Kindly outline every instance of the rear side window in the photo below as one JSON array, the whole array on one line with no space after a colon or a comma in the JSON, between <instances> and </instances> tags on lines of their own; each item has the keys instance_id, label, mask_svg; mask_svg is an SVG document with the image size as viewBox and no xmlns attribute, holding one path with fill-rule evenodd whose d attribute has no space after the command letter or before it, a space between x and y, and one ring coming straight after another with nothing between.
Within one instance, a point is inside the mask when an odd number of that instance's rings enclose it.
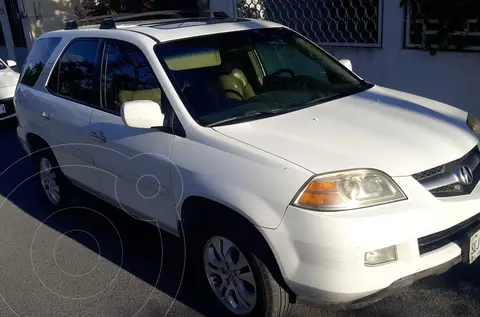
<instances>
[{"instance_id":1,"label":"rear side window","mask_svg":"<svg viewBox=\"0 0 480 317\"><path fill-rule=\"evenodd\" d=\"M94 75L94 70L99 42L97 39L81 39L70 44L61 57L51 74L49 82L47 86L50 91L63 97L91 105L99 106L99 89L93 89L95 76Z\"/></svg>"},{"instance_id":2,"label":"rear side window","mask_svg":"<svg viewBox=\"0 0 480 317\"><path fill-rule=\"evenodd\" d=\"M37 40L28 56L24 65L20 81L23 84L30 86L34 86L40 75L47 61L50 57L53 52L60 42L61 38L57 37L53 37L49 38L45 38Z\"/></svg>"}]
</instances>

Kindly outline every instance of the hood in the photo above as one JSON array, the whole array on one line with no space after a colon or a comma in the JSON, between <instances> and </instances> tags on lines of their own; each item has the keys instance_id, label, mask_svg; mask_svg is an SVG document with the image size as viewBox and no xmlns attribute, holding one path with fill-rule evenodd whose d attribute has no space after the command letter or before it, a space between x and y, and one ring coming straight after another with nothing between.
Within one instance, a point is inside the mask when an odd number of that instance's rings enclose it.
<instances>
[{"instance_id":1,"label":"hood","mask_svg":"<svg viewBox=\"0 0 480 317\"><path fill-rule=\"evenodd\" d=\"M243 123L215 127L215 131L285 159L303 167L317 174L334 171L357 168L371 168L378 169L392 176L406 176L438 166L462 157L478 143L478 139L466 126L466 112L429 99L381 87L373 87L367 91L282 115Z\"/></svg>"},{"instance_id":2,"label":"hood","mask_svg":"<svg viewBox=\"0 0 480 317\"><path fill-rule=\"evenodd\" d=\"M15 86L17 85L19 78L19 73L16 72L9 68L4 69L0 70L0 87Z\"/></svg>"}]
</instances>

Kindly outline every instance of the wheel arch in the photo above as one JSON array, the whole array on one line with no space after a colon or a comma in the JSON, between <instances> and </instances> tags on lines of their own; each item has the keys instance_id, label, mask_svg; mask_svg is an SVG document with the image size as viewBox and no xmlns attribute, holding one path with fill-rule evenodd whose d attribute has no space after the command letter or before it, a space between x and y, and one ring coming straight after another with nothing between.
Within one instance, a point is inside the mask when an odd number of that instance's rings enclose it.
<instances>
[{"instance_id":1,"label":"wheel arch","mask_svg":"<svg viewBox=\"0 0 480 317\"><path fill-rule=\"evenodd\" d=\"M44 149L50 148L49 144L43 138L38 135L30 132L26 134L26 139L29 149L33 152Z\"/></svg>"},{"instance_id":2,"label":"wheel arch","mask_svg":"<svg viewBox=\"0 0 480 317\"><path fill-rule=\"evenodd\" d=\"M247 234L253 237L256 250L259 251L257 255L268 267L276 281L289 292L292 303L296 301L296 295L286 283L283 277L281 265L267 240L263 234L246 213L242 213L214 200L200 196L189 196L184 201L180 211L179 230L181 237L188 237L189 233L193 231L209 219L215 218L235 226L248 229ZM265 229L269 231L274 229Z\"/></svg>"}]
</instances>

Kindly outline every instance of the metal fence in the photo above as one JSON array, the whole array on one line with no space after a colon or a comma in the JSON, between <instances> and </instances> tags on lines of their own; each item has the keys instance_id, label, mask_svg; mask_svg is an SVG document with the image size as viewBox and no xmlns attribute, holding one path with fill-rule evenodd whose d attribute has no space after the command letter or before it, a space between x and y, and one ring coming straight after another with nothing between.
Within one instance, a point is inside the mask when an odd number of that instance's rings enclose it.
<instances>
[{"instance_id":1,"label":"metal fence","mask_svg":"<svg viewBox=\"0 0 480 317\"><path fill-rule=\"evenodd\" d=\"M237 15L241 17L265 19L281 23L301 33L320 44L330 46L382 47L382 10L383 0L237 0Z\"/></svg>"}]
</instances>

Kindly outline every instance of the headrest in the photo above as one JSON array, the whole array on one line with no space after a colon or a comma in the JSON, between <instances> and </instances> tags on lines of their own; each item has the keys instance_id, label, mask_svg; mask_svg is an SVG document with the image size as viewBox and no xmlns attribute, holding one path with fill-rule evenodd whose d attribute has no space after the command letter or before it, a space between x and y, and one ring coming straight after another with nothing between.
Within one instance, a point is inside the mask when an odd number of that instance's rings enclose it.
<instances>
[{"instance_id":1,"label":"headrest","mask_svg":"<svg viewBox=\"0 0 480 317\"><path fill-rule=\"evenodd\" d=\"M225 61L220 65L219 70L220 74L225 74L223 75L229 74L233 71L234 67L232 63L230 62Z\"/></svg>"}]
</instances>

